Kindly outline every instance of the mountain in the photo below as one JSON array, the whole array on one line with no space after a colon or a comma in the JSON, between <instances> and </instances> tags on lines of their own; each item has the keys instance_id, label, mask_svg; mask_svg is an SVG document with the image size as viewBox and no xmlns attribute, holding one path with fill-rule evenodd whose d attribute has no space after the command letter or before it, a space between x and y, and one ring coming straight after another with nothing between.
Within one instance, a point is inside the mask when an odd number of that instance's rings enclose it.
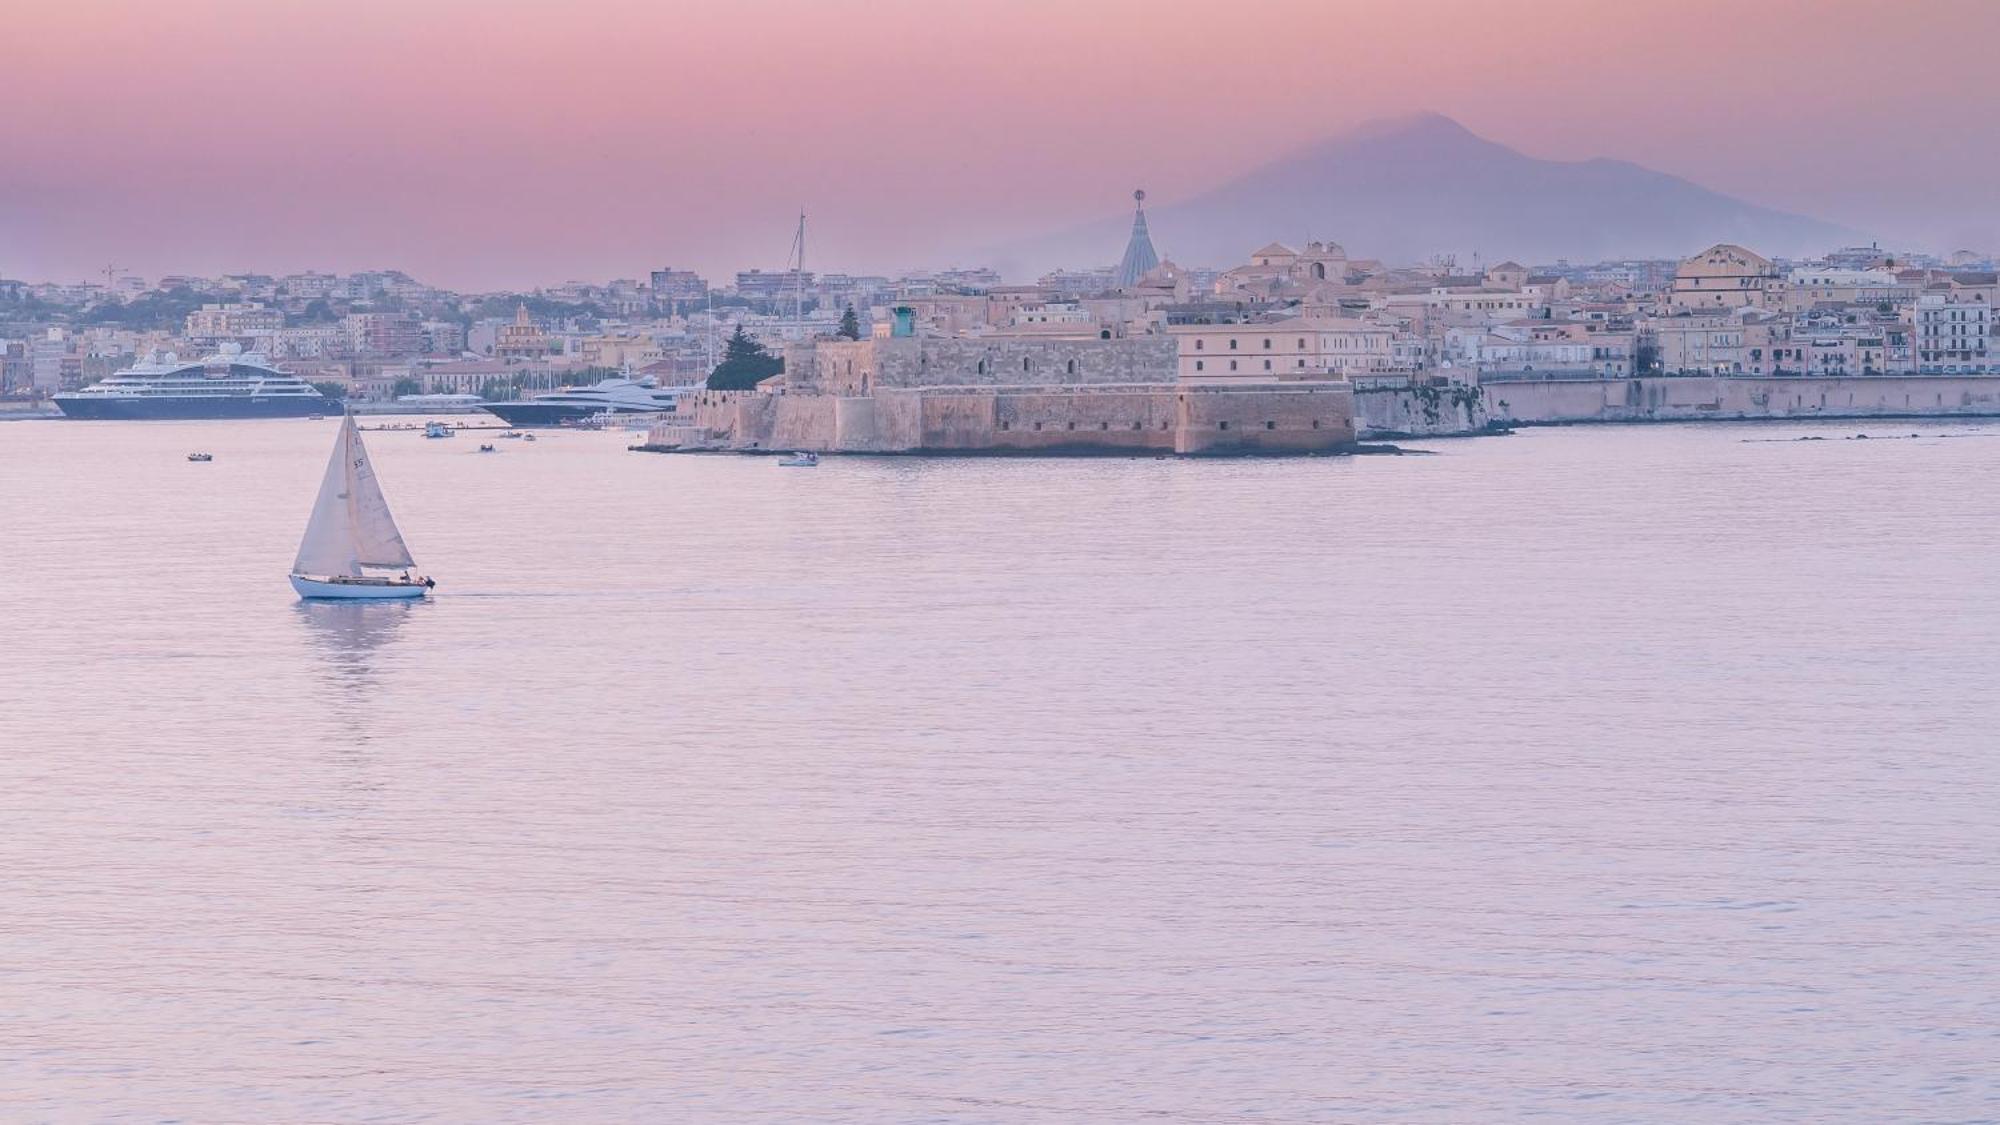
<instances>
[{"instance_id":1,"label":"mountain","mask_svg":"<svg viewBox=\"0 0 2000 1125\"><path fill-rule=\"evenodd\" d=\"M1337 241L1355 258L1377 258L1392 264L1414 263L1443 252L1535 263L1565 258L1579 262L1632 257L1685 257L1715 242L1736 242L1768 255L1793 256L1851 244L1863 236L1838 226L1750 203L1629 162L1606 159L1569 162L1536 159L1476 135L1444 115L1425 114L1373 123L1306 148L1187 200L1148 211L1159 253L1185 265L1235 265L1273 238L1296 244L1310 237ZM1130 213L1054 238L1018 247L1002 256L1020 267L1118 261Z\"/></svg>"}]
</instances>

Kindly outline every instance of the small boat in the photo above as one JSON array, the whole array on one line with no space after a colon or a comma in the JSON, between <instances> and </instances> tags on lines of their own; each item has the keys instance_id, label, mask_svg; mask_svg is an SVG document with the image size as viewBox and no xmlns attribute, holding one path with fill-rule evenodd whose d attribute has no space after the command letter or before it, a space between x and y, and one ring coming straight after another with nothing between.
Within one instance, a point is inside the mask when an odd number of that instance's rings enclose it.
<instances>
[{"instance_id":1,"label":"small boat","mask_svg":"<svg viewBox=\"0 0 2000 1125\"><path fill-rule=\"evenodd\" d=\"M448 424L436 422L428 422L424 428L424 438L448 438L454 435L454 431Z\"/></svg>"},{"instance_id":2,"label":"small boat","mask_svg":"<svg viewBox=\"0 0 2000 1125\"><path fill-rule=\"evenodd\" d=\"M213 455L205 452L190 452L186 458L188 462L204 463L213 461Z\"/></svg>"},{"instance_id":3,"label":"small boat","mask_svg":"<svg viewBox=\"0 0 2000 1125\"><path fill-rule=\"evenodd\" d=\"M316 413L308 415L308 421L315 421L324 420L325 415L319 413Z\"/></svg>"},{"instance_id":4,"label":"small boat","mask_svg":"<svg viewBox=\"0 0 2000 1125\"><path fill-rule=\"evenodd\" d=\"M817 453L800 451L790 454L780 459L778 463L780 467L816 467L820 461Z\"/></svg>"},{"instance_id":5,"label":"small boat","mask_svg":"<svg viewBox=\"0 0 2000 1125\"><path fill-rule=\"evenodd\" d=\"M392 517L352 415L346 415L342 423L290 576L290 582L302 598L353 599L423 598L435 584L432 579L413 573L414 561Z\"/></svg>"},{"instance_id":6,"label":"small boat","mask_svg":"<svg viewBox=\"0 0 2000 1125\"><path fill-rule=\"evenodd\" d=\"M520 435L522 440L528 442L533 442L538 440L535 434L529 433L524 433Z\"/></svg>"},{"instance_id":7,"label":"small boat","mask_svg":"<svg viewBox=\"0 0 2000 1125\"><path fill-rule=\"evenodd\" d=\"M483 453L492 453L497 451L496 446L489 443L481 443L478 448L478 452Z\"/></svg>"},{"instance_id":8,"label":"small boat","mask_svg":"<svg viewBox=\"0 0 2000 1125\"><path fill-rule=\"evenodd\" d=\"M503 439L519 439L525 436L522 431L510 429L502 432L498 436Z\"/></svg>"}]
</instances>

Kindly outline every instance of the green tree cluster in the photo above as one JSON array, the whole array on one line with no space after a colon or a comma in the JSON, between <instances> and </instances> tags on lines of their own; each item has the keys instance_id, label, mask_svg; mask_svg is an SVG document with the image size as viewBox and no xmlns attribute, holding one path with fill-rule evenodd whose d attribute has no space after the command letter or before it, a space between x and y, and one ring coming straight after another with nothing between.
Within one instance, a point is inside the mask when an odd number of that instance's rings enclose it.
<instances>
[{"instance_id":1,"label":"green tree cluster","mask_svg":"<svg viewBox=\"0 0 2000 1125\"><path fill-rule=\"evenodd\" d=\"M781 358L773 356L760 344L749 337L742 326L738 325L734 333L726 343L724 357L707 379L707 388L714 390L753 390L758 382L782 372L784 363Z\"/></svg>"}]
</instances>

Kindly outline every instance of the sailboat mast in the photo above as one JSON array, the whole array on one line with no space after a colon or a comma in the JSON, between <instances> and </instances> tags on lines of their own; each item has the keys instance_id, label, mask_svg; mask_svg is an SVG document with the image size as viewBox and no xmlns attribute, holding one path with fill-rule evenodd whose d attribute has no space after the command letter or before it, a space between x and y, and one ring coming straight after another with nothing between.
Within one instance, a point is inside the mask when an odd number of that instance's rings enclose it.
<instances>
[{"instance_id":1,"label":"sailboat mast","mask_svg":"<svg viewBox=\"0 0 2000 1125\"><path fill-rule=\"evenodd\" d=\"M793 268L795 293L794 308L794 319L799 338L803 340L805 336L803 316L804 280L804 264L806 229L806 215L802 208L800 214L795 239Z\"/></svg>"}]
</instances>

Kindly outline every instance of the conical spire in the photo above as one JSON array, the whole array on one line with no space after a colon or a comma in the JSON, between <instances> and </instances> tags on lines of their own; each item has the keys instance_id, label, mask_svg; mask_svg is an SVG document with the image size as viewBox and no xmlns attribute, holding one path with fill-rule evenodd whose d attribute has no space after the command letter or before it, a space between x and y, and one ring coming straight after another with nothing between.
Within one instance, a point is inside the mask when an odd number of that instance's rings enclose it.
<instances>
[{"instance_id":1,"label":"conical spire","mask_svg":"<svg viewBox=\"0 0 2000 1125\"><path fill-rule=\"evenodd\" d=\"M1144 190L1138 190L1133 193L1135 204L1135 213L1131 235L1116 275L1116 285L1121 288L1129 288L1160 263L1151 241L1143 208Z\"/></svg>"}]
</instances>

